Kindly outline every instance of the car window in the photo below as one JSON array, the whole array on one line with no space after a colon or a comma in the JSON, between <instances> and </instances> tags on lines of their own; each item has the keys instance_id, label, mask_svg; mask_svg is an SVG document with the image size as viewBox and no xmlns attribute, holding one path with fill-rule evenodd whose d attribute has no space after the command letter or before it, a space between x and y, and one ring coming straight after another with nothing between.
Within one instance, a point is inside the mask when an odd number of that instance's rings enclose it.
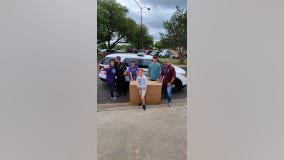
<instances>
[{"instance_id":1,"label":"car window","mask_svg":"<svg viewBox=\"0 0 284 160\"><path fill-rule=\"evenodd\" d=\"M113 58L109 57L105 57L102 61L101 64L102 64L106 65L110 63L110 60Z\"/></svg>"},{"instance_id":2,"label":"car window","mask_svg":"<svg viewBox=\"0 0 284 160\"><path fill-rule=\"evenodd\" d=\"M131 65L131 61L134 60L135 60L136 64L136 66L137 64L139 68L148 68L148 66L152 61L152 59L144 59L130 58L126 58L124 61L125 64L127 64L125 65L129 67Z\"/></svg>"}]
</instances>

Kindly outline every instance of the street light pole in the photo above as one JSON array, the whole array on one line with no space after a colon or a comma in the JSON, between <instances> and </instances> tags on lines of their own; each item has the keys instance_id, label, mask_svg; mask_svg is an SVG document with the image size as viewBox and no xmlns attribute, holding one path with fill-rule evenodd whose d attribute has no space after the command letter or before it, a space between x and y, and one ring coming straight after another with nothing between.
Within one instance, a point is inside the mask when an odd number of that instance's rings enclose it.
<instances>
[{"instance_id":1,"label":"street light pole","mask_svg":"<svg viewBox=\"0 0 284 160\"><path fill-rule=\"evenodd\" d=\"M141 7L141 5L135 0L134 0L140 9L141 15L140 31L140 43L139 48L142 52L143 44L142 39L143 41L142 35L143 37L142 30L142 11L144 8L150 10L150 8L146 7Z\"/></svg>"}]
</instances>

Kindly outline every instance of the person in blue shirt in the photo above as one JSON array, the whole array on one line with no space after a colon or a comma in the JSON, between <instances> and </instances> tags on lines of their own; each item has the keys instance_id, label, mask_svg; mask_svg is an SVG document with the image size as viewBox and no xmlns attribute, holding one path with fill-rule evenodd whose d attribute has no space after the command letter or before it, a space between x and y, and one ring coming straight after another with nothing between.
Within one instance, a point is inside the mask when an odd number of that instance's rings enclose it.
<instances>
[{"instance_id":1,"label":"person in blue shirt","mask_svg":"<svg viewBox=\"0 0 284 160\"><path fill-rule=\"evenodd\" d=\"M161 67L160 63L157 62L157 56L153 56L153 60L148 66L148 76L149 76L151 81L155 81L159 80L161 72Z\"/></svg>"},{"instance_id":2,"label":"person in blue shirt","mask_svg":"<svg viewBox=\"0 0 284 160\"><path fill-rule=\"evenodd\" d=\"M129 77L131 81L136 80L138 70L138 66L136 65L134 60L132 60L131 63L131 65L128 70L129 74Z\"/></svg>"},{"instance_id":3,"label":"person in blue shirt","mask_svg":"<svg viewBox=\"0 0 284 160\"><path fill-rule=\"evenodd\" d=\"M111 100L112 102L116 101L116 97L114 95L114 90L115 76L116 70L114 66L115 65L115 61L116 60L112 59L110 60L110 64L106 65L108 66L104 68L105 73L107 77L106 76L106 80L108 83L109 87L111 96Z\"/></svg>"}]
</instances>

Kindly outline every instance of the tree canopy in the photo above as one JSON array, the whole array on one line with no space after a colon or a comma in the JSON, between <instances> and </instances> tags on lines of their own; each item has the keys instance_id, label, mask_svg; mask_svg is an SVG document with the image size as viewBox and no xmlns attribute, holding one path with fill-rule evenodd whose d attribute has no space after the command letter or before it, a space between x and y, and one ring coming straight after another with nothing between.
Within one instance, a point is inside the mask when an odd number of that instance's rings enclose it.
<instances>
[{"instance_id":1,"label":"tree canopy","mask_svg":"<svg viewBox=\"0 0 284 160\"><path fill-rule=\"evenodd\" d=\"M141 36L141 31L140 26L133 19L126 16L128 9L115 1L116 0L98 0L97 5L98 5L97 10L97 40L98 38L97 44L103 44L106 49L111 49L115 47L119 43L130 43L138 48L137 44L139 44L139 38L144 38L143 39L143 46L147 46L152 45L153 41L153 37L148 34L147 28L143 25L142 32L142 37Z\"/></svg>"},{"instance_id":2,"label":"tree canopy","mask_svg":"<svg viewBox=\"0 0 284 160\"><path fill-rule=\"evenodd\" d=\"M169 48L178 49L178 53L180 58L180 62L181 64L184 60L186 55L187 45L187 11L178 7L176 7L176 10L172 16L171 19L164 22L163 21L163 26L166 30L166 34L160 33L161 37L161 42L163 46L167 46Z\"/></svg>"}]
</instances>

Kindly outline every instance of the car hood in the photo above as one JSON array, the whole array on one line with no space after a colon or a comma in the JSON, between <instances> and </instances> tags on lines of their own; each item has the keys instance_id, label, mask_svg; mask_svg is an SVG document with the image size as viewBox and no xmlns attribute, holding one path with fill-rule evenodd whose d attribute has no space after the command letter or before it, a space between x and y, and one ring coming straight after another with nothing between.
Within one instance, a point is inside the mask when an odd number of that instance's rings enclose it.
<instances>
[{"instance_id":1,"label":"car hood","mask_svg":"<svg viewBox=\"0 0 284 160\"><path fill-rule=\"evenodd\" d=\"M176 73L186 73L186 71L182 68L178 66L172 65L175 69Z\"/></svg>"}]
</instances>

